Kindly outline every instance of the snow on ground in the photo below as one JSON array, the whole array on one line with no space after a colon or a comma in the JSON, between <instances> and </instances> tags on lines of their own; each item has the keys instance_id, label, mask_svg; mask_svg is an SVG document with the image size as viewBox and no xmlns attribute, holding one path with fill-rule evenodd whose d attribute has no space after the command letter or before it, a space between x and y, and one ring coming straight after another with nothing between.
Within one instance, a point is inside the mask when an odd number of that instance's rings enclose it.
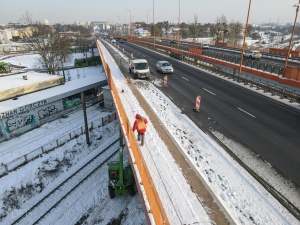
<instances>
[{"instance_id":1,"label":"snow on ground","mask_svg":"<svg viewBox=\"0 0 300 225\"><path fill-rule=\"evenodd\" d=\"M37 201L61 181L65 180L67 176L78 168L94 154L95 154L105 145L109 144L119 137L119 124L115 121L106 126L94 129L91 135L92 146L88 147L85 142L85 136L82 135L57 149L47 154L45 154L15 171L8 174L0 179L0 224L9 224L31 205ZM107 167L104 167L91 178L85 186L81 186L56 209L55 216L51 216L43 221L43 224L72 224L79 218L73 215L82 216L88 221L84 224L106 224L113 221L122 220L122 224L132 224L132 218L135 218L136 224L146 224L146 219L138 195L132 197L128 195L110 201L107 186L108 179L107 174ZM57 139L68 133L73 131L83 126L83 112L80 110L69 114L67 118L62 118L45 124L37 128L11 140L5 141L0 144L0 163L6 163L38 148L53 140ZM101 65L94 67L90 67L66 70L66 76L70 75L71 79L65 84L38 92L23 96L17 101L8 100L1 102L0 110L3 111L25 104L37 101L42 98L56 95L70 89L75 88L105 79ZM99 109L101 108L94 106L87 108L88 122L96 121L115 111ZM16 65L24 60L29 69L34 69L38 56L36 55L21 56L13 57L4 60ZM66 66L72 66L74 59L82 57L82 54L73 54L71 58L66 62ZM39 78L42 80L46 77L51 79L56 76L43 73L37 73ZM7 77L1 77L1 87L6 85ZM18 75L13 75L9 79L17 79Z\"/></svg>"},{"instance_id":2,"label":"snow on ground","mask_svg":"<svg viewBox=\"0 0 300 225\"><path fill-rule=\"evenodd\" d=\"M235 223L240 224L300 224L297 220L290 214L252 178L232 160L219 146L183 115L177 107L152 84L142 82L136 84L140 91L169 131L186 156L197 169L216 196L230 214ZM113 127L96 131L95 136L103 135L99 142L94 139L89 149L84 143L84 135L59 149L48 154L11 173L4 177L0 178L0 195L2 199L0 207L0 217L6 215L2 223L7 224L8 219L17 215L19 211L28 206L30 199L39 199L46 187L57 179L63 180L67 171L76 169L74 165L79 165L90 152L97 151L100 146L110 141L109 137L117 133L118 126L114 123ZM205 210L191 190L169 152L157 133L150 120L149 122L145 146L141 147L155 182L161 184L158 194L164 198L163 203L169 213L171 224L195 223L204 224L211 223ZM61 206L55 214L63 214L59 224L74 224L68 218L75 214L87 215L86 224L106 224L110 221L119 217L120 211L126 214L121 224L145 224L145 219L137 195L133 198L126 196L110 200L107 191L107 175L105 169L90 181L90 189L80 188L77 193L78 199L68 198L66 205ZM113 73L118 90L126 90L122 94L122 100L129 118L134 118L135 114L139 113L147 117L147 113L142 109L127 85L126 81L114 62L106 51L104 53ZM55 129L68 124L73 120L77 120L82 112L78 112L65 119L52 122L9 141L1 143L1 147L7 145L9 149L16 144L16 150L22 147L22 139L28 143L36 135L35 141L38 146L39 133L44 133L48 130L54 133ZM48 219L46 224L57 224L54 220ZM117 205L120 209L125 207L126 211L116 210ZM90 74L86 68L85 75ZM59 168L55 173L49 172ZM125 201L127 206L120 205ZM73 204L69 211L69 203ZM0 155L1 161L5 155ZM97 114L91 112L90 116ZM5 147L1 150L5 152ZM14 154L12 150L9 154Z\"/></svg>"},{"instance_id":3,"label":"snow on ground","mask_svg":"<svg viewBox=\"0 0 300 225\"><path fill-rule=\"evenodd\" d=\"M0 224L9 224L30 207L33 203L37 201L58 184L63 181L78 168L100 151L103 148L119 138L119 125L117 120L103 127L93 130L90 135L92 143L89 148L85 142L85 135L82 135L55 150L43 155L35 160L1 178L0 187L0 194L1 198L0 207ZM137 195L133 198L125 195L126 203L120 199L112 200L118 210L114 211L102 210L105 212L100 213L102 204L110 201L107 186L107 165L94 175L88 182L81 186L58 207L57 206L50 218L46 217L42 224L73 224L80 219L81 215L87 215L89 220L96 222L100 222L104 218L107 224L110 220L119 218L120 213L128 207L133 207L136 218L136 222L145 223L145 217ZM42 130L43 134L51 137L51 133L59 129L58 125L64 125L66 131L74 129L74 125L69 125L74 120L82 119L82 111L77 111L64 118L48 123L23 135L18 138L2 143L5 146L10 143L26 140L28 136L32 137L36 135L36 142L41 139L38 136ZM98 120L112 111L103 110L96 106L94 106L89 109L92 113L88 113L88 121ZM34 143L37 145L43 145L43 139L40 144ZM139 213L134 210L139 208ZM79 127L84 124L78 124ZM130 205L134 203L134 207ZM57 135L62 137L62 134Z\"/></svg>"},{"instance_id":4,"label":"snow on ground","mask_svg":"<svg viewBox=\"0 0 300 225\"><path fill-rule=\"evenodd\" d=\"M144 97L181 148L185 155L190 160L225 208L237 224L299 224L299 222L286 210L244 170L227 155L223 149L219 146L208 136L201 131L191 120L181 113L181 110L174 106L168 98L151 84L147 83L147 85L137 85L140 91ZM135 114L148 115L139 106L139 102L136 102L121 73L119 76L117 66L108 53L104 50L106 59L109 65L115 80L118 91L124 90L122 97L123 105L129 118L134 118ZM155 134L155 128L151 126L151 120L150 122L147 135L156 137L147 141L146 147L142 147L142 152L146 152L144 148L152 155L152 158L159 159L167 158L168 150L163 146L158 143L159 138ZM188 193L188 190L181 189L180 194ZM179 193L174 193L174 199L178 198ZM162 167L170 161L166 160L161 165ZM153 160L146 158L146 162ZM150 172L155 169L150 168ZM185 204L178 204L182 206Z\"/></svg>"}]
</instances>

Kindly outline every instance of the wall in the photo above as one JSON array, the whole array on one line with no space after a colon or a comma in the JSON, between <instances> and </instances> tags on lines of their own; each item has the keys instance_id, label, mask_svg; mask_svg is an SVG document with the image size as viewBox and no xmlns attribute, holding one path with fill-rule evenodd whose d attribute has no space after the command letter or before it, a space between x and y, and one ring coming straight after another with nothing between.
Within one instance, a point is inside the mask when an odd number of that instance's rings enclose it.
<instances>
[{"instance_id":1,"label":"wall","mask_svg":"<svg viewBox=\"0 0 300 225\"><path fill-rule=\"evenodd\" d=\"M70 112L82 107L81 102L80 96L80 92L75 94L67 96L62 95L61 99L51 101L51 97L43 100L26 105L4 112L0 113L0 142L20 135L37 127L41 125L59 118L63 115ZM86 96L86 100L87 104L91 104L97 101L97 93L92 93ZM99 89L91 88L91 93L96 91Z\"/></svg>"},{"instance_id":2,"label":"wall","mask_svg":"<svg viewBox=\"0 0 300 225\"><path fill-rule=\"evenodd\" d=\"M110 109L114 109L113 99L110 91L108 86L106 86L102 88L103 92L104 104L104 108Z\"/></svg>"}]
</instances>

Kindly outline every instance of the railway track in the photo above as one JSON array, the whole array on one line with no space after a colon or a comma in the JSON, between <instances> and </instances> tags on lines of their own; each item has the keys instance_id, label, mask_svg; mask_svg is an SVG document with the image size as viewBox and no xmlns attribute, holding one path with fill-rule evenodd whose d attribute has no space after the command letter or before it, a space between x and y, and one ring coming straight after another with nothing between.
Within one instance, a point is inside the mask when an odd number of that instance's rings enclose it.
<instances>
[{"instance_id":1,"label":"railway track","mask_svg":"<svg viewBox=\"0 0 300 225\"><path fill-rule=\"evenodd\" d=\"M42 197L42 198L27 209L22 211L19 215L17 219L10 221L10 224L37 224L56 207L69 195L84 182L100 168L110 159L118 152L119 144L119 138L111 144L107 146L102 150L96 154L73 173L69 175L67 179L66 179Z\"/></svg>"}]
</instances>

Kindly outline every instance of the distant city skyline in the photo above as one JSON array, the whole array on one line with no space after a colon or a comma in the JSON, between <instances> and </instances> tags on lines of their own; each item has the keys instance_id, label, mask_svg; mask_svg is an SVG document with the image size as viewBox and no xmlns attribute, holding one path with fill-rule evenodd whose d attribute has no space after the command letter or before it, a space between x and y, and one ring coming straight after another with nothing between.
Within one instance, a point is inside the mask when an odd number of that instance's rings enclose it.
<instances>
[{"instance_id":1,"label":"distant city skyline","mask_svg":"<svg viewBox=\"0 0 300 225\"><path fill-rule=\"evenodd\" d=\"M129 23L131 11L131 22L144 22L153 23L153 0L117 0L109 1L97 0L83 1L73 0L68 2L59 0L53 0L49 2L34 0L14 0L13 2L9 1L5 1L1 3L0 18L0 24L6 24L10 22L19 22L21 17L28 11L32 16L32 20L42 22L47 19L50 24L59 23L70 24L79 21L87 22L96 21L107 21L112 24L119 23ZM180 1L180 22L192 23L196 14L199 23L215 23L217 17L225 16L228 22L238 22L245 23L247 16L249 0L214 0L206 1L192 0L154 0L154 22L168 21L177 24L179 16L179 1ZM298 3L298 0L252 0L249 22L250 24L267 23L278 23L280 24L293 23L296 15L296 7L292 7Z\"/></svg>"}]
</instances>

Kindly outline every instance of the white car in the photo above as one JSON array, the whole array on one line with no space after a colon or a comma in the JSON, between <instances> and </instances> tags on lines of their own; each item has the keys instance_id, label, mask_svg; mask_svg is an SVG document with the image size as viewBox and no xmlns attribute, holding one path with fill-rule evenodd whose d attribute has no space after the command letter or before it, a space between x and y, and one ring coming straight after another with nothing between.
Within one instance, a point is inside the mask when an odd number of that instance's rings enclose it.
<instances>
[{"instance_id":1,"label":"white car","mask_svg":"<svg viewBox=\"0 0 300 225\"><path fill-rule=\"evenodd\" d=\"M158 61L156 65L156 69L159 71L161 72L159 73L174 73L174 68L173 70L172 64L171 64L167 61Z\"/></svg>"},{"instance_id":2,"label":"white car","mask_svg":"<svg viewBox=\"0 0 300 225\"><path fill-rule=\"evenodd\" d=\"M202 47L202 49L208 49L209 47L209 45L205 44L203 44Z\"/></svg>"},{"instance_id":3,"label":"white car","mask_svg":"<svg viewBox=\"0 0 300 225\"><path fill-rule=\"evenodd\" d=\"M262 56L261 52L256 50L245 50L243 56L244 58L248 58L252 60L253 59L259 60Z\"/></svg>"}]
</instances>

